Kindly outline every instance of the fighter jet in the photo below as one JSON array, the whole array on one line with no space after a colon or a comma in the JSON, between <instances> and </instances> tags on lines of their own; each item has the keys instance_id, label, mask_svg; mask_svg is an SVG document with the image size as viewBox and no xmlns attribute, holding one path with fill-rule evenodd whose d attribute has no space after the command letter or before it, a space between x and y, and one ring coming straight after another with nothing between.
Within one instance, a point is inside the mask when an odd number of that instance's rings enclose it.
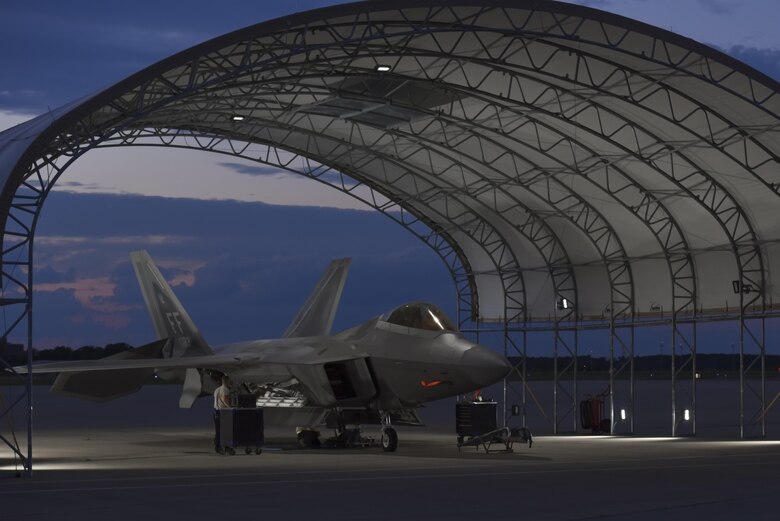
<instances>
[{"instance_id":1,"label":"fighter jet","mask_svg":"<svg viewBox=\"0 0 780 521\"><path fill-rule=\"evenodd\" d=\"M225 374L247 394L253 395L257 406L264 408L265 423L304 426L328 425L340 430L347 425L381 425L381 447L386 451L395 451L399 441L394 425L421 425L416 409L425 402L472 392L503 379L512 368L507 359L490 349L467 340L437 306L422 302L411 302L353 328L331 335L331 329L348 271L350 259L333 260L281 338L249 341L210 347L146 251L136 251L130 257L159 340L100 360L43 363L34 365L33 373L59 373L51 390L84 399L104 401L137 391L153 376L184 383L178 406L189 409L197 397L211 395L217 385L214 375ZM26 367L16 367L17 372L26 373Z\"/></svg>"}]
</instances>

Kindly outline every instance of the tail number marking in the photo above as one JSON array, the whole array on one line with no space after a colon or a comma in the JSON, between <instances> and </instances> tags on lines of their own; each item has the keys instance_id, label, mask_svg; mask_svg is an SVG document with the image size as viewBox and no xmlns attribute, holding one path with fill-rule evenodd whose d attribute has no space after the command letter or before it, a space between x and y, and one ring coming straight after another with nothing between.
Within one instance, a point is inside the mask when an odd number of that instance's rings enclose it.
<instances>
[{"instance_id":1,"label":"tail number marking","mask_svg":"<svg viewBox=\"0 0 780 521\"><path fill-rule=\"evenodd\" d=\"M171 330L174 334L179 334L184 335L184 332L179 312L166 312L166 317L170 326Z\"/></svg>"}]
</instances>

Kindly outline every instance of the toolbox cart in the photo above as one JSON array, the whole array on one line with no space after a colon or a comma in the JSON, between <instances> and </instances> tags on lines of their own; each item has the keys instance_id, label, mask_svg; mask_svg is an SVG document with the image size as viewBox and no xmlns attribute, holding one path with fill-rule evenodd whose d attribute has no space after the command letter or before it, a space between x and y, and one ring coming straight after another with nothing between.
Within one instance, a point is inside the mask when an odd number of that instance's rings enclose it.
<instances>
[{"instance_id":1,"label":"toolbox cart","mask_svg":"<svg viewBox=\"0 0 780 521\"><path fill-rule=\"evenodd\" d=\"M235 454L236 447L244 447L247 454L255 453L261 455L264 442L263 408L232 408L230 409L221 409L219 418L220 424L220 434L219 444L226 454Z\"/></svg>"}]
</instances>

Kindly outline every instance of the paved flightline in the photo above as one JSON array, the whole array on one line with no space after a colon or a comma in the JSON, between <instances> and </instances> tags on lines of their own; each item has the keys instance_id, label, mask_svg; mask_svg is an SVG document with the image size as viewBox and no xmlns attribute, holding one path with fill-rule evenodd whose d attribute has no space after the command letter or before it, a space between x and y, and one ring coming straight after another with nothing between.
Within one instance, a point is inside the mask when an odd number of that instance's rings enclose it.
<instances>
[{"instance_id":1,"label":"paved flightline","mask_svg":"<svg viewBox=\"0 0 780 521\"><path fill-rule=\"evenodd\" d=\"M157 429L60 429L37 434L34 478L14 478L9 460L0 461L0 511L15 520L63 518L94 519L151 519L274 516L279 519L469 519L691 519L732 519L750 515L751 519L777 519L780 486L776 478L780 455L780 441L722 441L660 438L537 437L532 448L517 444L512 454L457 451L454 435L433 430L403 429L399 452L387 455L378 448L339 450L308 450L295 448L292 438L274 430L262 455L221 456L211 452L210 432L197 428L178 429L168 426Z\"/></svg>"}]
</instances>

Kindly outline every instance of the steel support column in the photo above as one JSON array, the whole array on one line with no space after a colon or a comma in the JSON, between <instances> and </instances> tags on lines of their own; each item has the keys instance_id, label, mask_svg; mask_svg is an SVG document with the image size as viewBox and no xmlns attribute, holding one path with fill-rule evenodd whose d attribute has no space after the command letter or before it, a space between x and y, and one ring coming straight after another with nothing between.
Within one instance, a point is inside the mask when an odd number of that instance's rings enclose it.
<instances>
[{"instance_id":1,"label":"steel support column","mask_svg":"<svg viewBox=\"0 0 780 521\"><path fill-rule=\"evenodd\" d=\"M570 433L578 432L577 413L578 380L577 375L578 331L575 323L572 327L555 328L555 334L553 358L554 371L553 394L553 434ZM561 424L570 417L572 427L571 431L561 430ZM567 359L561 363L561 351ZM561 401L563 408L558 406Z\"/></svg>"},{"instance_id":2,"label":"steel support column","mask_svg":"<svg viewBox=\"0 0 780 521\"><path fill-rule=\"evenodd\" d=\"M609 400L610 434L618 434L617 427L624 419L615 413L617 408L616 400L621 401L622 409L626 409L626 418L629 422L627 430L619 434L634 434L634 379L635 343L634 326L630 323L626 325L622 324L618 327L613 318L610 322L610 348L609 371ZM625 382L626 372L628 379L628 389L623 393L618 392L618 384ZM616 346L619 354L617 360L615 356Z\"/></svg>"},{"instance_id":3,"label":"steel support column","mask_svg":"<svg viewBox=\"0 0 780 521\"><path fill-rule=\"evenodd\" d=\"M755 299L743 298L744 290L740 295L741 300L749 300L747 304L740 306L739 326L740 330L739 340L740 346L739 358L740 374L740 405L739 424L740 438L764 438L766 434L766 373L765 318L749 319L746 312L748 307Z\"/></svg>"},{"instance_id":4,"label":"steel support column","mask_svg":"<svg viewBox=\"0 0 780 521\"><path fill-rule=\"evenodd\" d=\"M689 435L696 436L696 377L697 331L696 322L688 325L688 332L673 316L672 321L671 369L672 413L672 436ZM687 426L681 434L681 425Z\"/></svg>"},{"instance_id":5,"label":"steel support column","mask_svg":"<svg viewBox=\"0 0 780 521\"><path fill-rule=\"evenodd\" d=\"M504 322L504 354L508 359L517 358L512 364L512 371L504 380L504 389L503 402L504 408L503 425L508 426L507 411L511 413L512 405L520 405L521 427L527 427L527 384L527 332L524 326L518 330L509 327L509 323ZM513 404L509 401L519 398L520 404Z\"/></svg>"}]
</instances>

